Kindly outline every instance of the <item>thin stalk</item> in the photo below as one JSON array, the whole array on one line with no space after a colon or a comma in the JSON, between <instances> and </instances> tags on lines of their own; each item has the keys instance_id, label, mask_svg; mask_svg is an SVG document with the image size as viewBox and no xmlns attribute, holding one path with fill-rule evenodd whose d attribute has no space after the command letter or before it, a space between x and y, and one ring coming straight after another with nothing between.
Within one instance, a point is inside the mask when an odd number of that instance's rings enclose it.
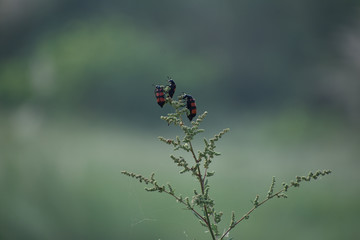
<instances>
[{"instance_id":1,"label":"thin stalk","mask_svg":"<svg viewBox=\"0 0 360 240\"><path fill-rule=\"evenodd\" d=\"M206 205L204 203L204 211L206 215L206 218L208 222L208 225L207 225L213 240L216 240L216 238L211 227L211 225L207 209Z\"/></svg>"},{"instance_id":2,"label":"thin stalk","mask_svg":"<svg viewBox=\"0 0 360 240\"><path fill-rule=\"evenodd\" d=\"M210 220L206 204L204 204L204 211L208 228L213 240L216 240L216 238L212 229L211 224L211 220ZM205 193L204 180L201 173L200 167L198 164L197 169L198 173L197 176L201 187L201 191L203 195ZM195 154L193 148L191 141L189 141L190 149L191 152L196 163L199 163L199 160L197 159Z\"/></svg>"},{"instance_id":3,"label":"thin stalk","mask_svg":"<svg viewBox=\"0 0 360 240\"><path fill-rule=\"evenodd\" d=\"M249 216L255 209L259 207L265 203L269 200L276 196L277 196L281 193L285 191L284 189L281 190L271 196L267 198L261 202L256 206L255 206L251 209L241 218L237 221L231 226L230 226L225 233L221 236L219 240L222 240L235 226L245 219L249 217Z\"/></svg>"},{"instance_id":4,"label":"thin stalk","mask_svg":"<svg viewBox=\"0 0 360 240\"><path fill-rule=\"evenodd\" d=\"M193 208L187 205L183 200L167 191L168 190L164 190L162 191L172 196L173 197L179 202L185 205L186 205L186 207L192 211L193 211L194 214L198 217L207 225L208 225L208 223L206 219L202 216Z\"/></svg>"},{"instance_id":5,"label":"thin stalk","mask_svg":"<svg viewBox=\"0 0 360 240\"><path fill-rule=\"evenodd\" d=\"M207 170L209 169L205 168L205 170L203 178L203 182L205 183L205 180L207 176Z\"/></svg>"}]
</instances>

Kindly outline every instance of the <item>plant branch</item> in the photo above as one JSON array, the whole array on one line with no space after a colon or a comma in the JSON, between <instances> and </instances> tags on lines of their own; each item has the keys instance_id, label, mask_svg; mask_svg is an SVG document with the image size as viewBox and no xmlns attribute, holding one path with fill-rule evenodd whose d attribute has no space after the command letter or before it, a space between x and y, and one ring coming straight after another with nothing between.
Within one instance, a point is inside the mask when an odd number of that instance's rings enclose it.
<instances>
[{"instance_id":1,"label":"plant branch","mask_svg":"<svg viewBox=\"0 0 360 240\"><path fill-rule=\"evenodd\" d=\"M190 206L186 203L185 203L183 199L178 197L166 190L163 190L163 192L168 194L175 198L177 201L183 204L190 210L199 218L207 225L208 225L208 224L207 220L192 207Z\"/></svg>"},{"instance_id":2,"label":"plant branch","mask_svg":"<svg viewBox=\"0 0 360 240\"><path fill-rule=\"evenodd\" d=\"M273 177L272 183L268 192L266 199L260 202L258 202L259 196L257 195L254 201L254 207L249 210L243 217L236 221L234 221L234 216L233 214L233 219L231 224L230 225L230 226L219 239L220 240L221 240L238 224L245 219L248 219L250 214L257 208L276 196L276 197L281 198L281 197L286 198L287 198L286 194L283 192L287 192L289 188L294 187L299 187L301 182L304 181L308 182L312 179L317 180L320 176L324 176L329 174L333 171L329 170L325 170L321 171L319 170L315 172L317 173L308 172L310 173L306 176L301 176L303 177L296 176L296 180L290 182L290 185L283 183L283 188L274 194L273 192L275 184L275 177Z\"/></svg>"},{"instance_id":3,"label":"plant branch","mask_svg":"<svg viewBox=\"0 0 360 240\"><path fill-rule=\"evenodd\" d=\"M208 222L208 223L207 225L213 240L216 240L216 238L213 232L210 221L209 216L206 205L204 203L204 210L206 217L206 218Z\"/></svg>"},{"instance_id":4,"label":"plant branch","mask_svg":"<svg viewBox=\"0 0 360 240\"><path fill-rule=\"evenodd\" d=\"M190 148L190 152L192 153L194 159L197 164L197 171L198 171L197 176L201 187L201 191L203 195L205 194L205 190L204 183L205 177L204 175L204 179L203 179L200 168L200 164L198 164L200 162L196 157L191 141L189 141ZM207 224L208 228L213 240L216 240L216 238L213 231L211 226L211 222L209 217L208 210L206 204L203 205L205 206L203 206Z\"/></svg>"},{"instance_id":5,"label":"plant branch","mask_svg":"<svg viewBox=\"0 0 360 240\"><path fill-rule=\"evenodd\" d=\"M203 178L203 182L205 183L205 180L207 176L207 170L209 169L205 168L205 170Z\"/></svg>"},{"instance_id":6,"label":"plant branch","mask_svg":"<svg viewBox=\"0 0 360 240\"><path fill-rule=\"evenodd\" d=\"M266 199L259 203L251 209L241 218L229 227L229 229L221 236L219 240L222 240L235 226L245 219L248 219L250 214L257 208L265 203L269 200L276 196L280 196L278 195L285 191L285 189L283 189L274 194L270 197L266 198Z\"/></svg>"}]
</instances>

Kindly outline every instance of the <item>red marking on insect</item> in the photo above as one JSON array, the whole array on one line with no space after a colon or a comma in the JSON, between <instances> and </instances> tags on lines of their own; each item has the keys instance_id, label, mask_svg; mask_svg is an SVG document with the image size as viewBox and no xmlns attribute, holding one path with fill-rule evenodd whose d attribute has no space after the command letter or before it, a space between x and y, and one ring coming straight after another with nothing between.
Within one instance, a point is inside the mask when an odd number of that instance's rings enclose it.
<instances>
[{"instance_id":1,"label":"red marking on insect","mask_svg":"<svg viewBox=\"0 0 360 240\"><path fill-rule=\"evenodd\" d=\"M154 91L157 102L161 107L163 107L165 103L165 95L163 87L162 87L158 85L155 86L155 91Z\"/></svg>"},{"instance_id":2,"label":"red marking on insect","mask_svg":"<svg viewBox=\"0 0 360 240\"><path fill-rule=\"evenodd\" d=\"M197 113L195 100L191 95L185 94L183 97L183 99L186 99L187 103L186 108L187 106L187 108L190 112L190 114L186 116L188 117L190 121L196 116L196 112Z\"/></svg>"}]
</instances>

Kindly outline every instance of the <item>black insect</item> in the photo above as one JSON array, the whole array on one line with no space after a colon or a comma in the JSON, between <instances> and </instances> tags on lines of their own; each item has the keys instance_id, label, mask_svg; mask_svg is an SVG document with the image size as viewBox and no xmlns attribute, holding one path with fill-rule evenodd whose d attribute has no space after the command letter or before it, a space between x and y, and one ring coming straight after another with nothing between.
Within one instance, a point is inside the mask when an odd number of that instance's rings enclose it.
<instances>
[{"instance_id":1,"label":"black insect","mask_svg":"<svg viewBox=\"0 0 360 240\"><path fill-rule=\"evenodd\" d=\"M155 88L155 94L157 102L162 108L165 103L165 95L163 87L159 86L161 85L156 85Z\"/></svg>"},{"instance_id":2,"label":"black insect","mask_svg":"<svg viewBox=\"0 0 360 240\"><path fill-rule=\"evenodd\" d=\"M187 103L186 108L187 106L187 109L191 112L186 116L188 117L190 121L195 117L197 112L195 100L191 95L185 94L184 93L183 99L186 99Z\"/></svg>"},{"instance_id":3,"label":"black insect","mask_svg":"<svg viewBox=\"0 0 360 240\"><path fill-rule=\"evenodd\" d=\"M169 77L168 76L168 80L170 89L168 92L169 96L172 98L174 94L176 89L176 85L174 81Z\"/></svg>"}]
</instances>

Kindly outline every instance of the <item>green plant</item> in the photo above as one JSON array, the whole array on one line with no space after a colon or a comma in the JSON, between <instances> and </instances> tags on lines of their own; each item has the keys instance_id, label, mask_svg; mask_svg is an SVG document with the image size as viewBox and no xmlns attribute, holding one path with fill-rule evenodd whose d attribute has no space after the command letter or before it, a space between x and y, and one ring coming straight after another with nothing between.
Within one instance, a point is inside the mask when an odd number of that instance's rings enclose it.
<instances>
[{"instance_id":1,"label":"green plant","mask_svg":"<svg viewBox=\"0 0 360 240\"><path fill-rule=\"evenodd\" d=\"M136 179L148 185L145 189L146 191L164 193L172 197L178 202L194 213L203 227L207 228L212 240L221 240L228 237L230 231L242 221L249 218L250 214L256 209L274 197L279 198L287 198L286 192L292 187L299 187L301 182L306 181L315 180L320 177L331 173L330 170L311 172L306 176L297 176L294 180L289 183L282 183L282 188L275 192L275 177L273 177L268 193L264 199L260 199L258 194L253 201L253 207L240 218L236 219L233 211L229 226L221 233L217 225L221 222L223 213L215 210L215 202L210 196L210 187L208 183L209 178L213 176L215 172L209 170L210 165L215 157L221 154L215 151L216 143L223 135L229 131L228 128L221 131L211 139L204 138L204 149L196 152L192 145L192 141L197 135L205 130L199 128L200 124L207 115L206 111L202 114L194 121L192 121L190 126L186 125L182 118L184 114L189 114L189 110L186 108L186 104L181 95L176 101L168 96L164 102L169 104L175 109L175 113L170 113L160 118L168 123L181 128L184 134L182 139L178 136L174 139L167 139L163 137L159 137L160 141L172 146L174 151L182 150L190 154L193 159L192 163L181 156L170 155L170 157L176 165L181 168L180 174L188 173L193 177L195 177L199 185L199 190L195 190L191 200L187 197L184 197L180 194L176 194L174 188L169 183L165 185L159 183L155 180L154 173L148 178L141 175L122 170L123 174ZM169 88L161 86L168 95Z\"/></svg>"}]
</instances>

